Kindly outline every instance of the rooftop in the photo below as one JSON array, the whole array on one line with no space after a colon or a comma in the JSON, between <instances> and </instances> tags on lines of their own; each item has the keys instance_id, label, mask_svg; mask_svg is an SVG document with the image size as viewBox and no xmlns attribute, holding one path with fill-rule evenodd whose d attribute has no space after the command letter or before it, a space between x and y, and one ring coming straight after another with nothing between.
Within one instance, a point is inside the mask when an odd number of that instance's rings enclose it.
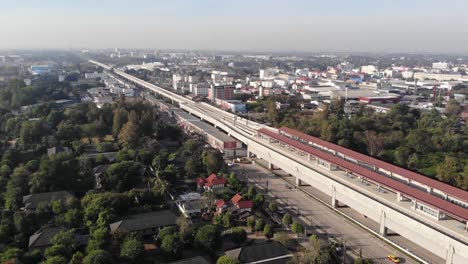
<instances>
[{"instance_id":1,"label":"rooftop","mask_svg":"<svg viewBox=\"0 0 468 264\"><path fill-rule=\"evenodd\" d=\"M158 211L132 215L127 218L110 224L110 229L112 233L117 232L133 232L138 231L160 227L175 225L177 220L177 216L173 212L169 210L162 211Z\"/></svg>"}]
</instances>

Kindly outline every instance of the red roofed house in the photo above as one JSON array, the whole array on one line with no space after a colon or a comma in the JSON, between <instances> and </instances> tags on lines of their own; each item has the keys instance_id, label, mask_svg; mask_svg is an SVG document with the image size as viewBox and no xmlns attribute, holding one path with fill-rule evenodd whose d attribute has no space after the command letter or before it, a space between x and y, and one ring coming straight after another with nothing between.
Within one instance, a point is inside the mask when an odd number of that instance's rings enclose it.
<instances>
[{"instance_id":1,"label":"red roofed house","mask_svg":"<svg viewBox=\"0 0 468 264\"><path fill-rule=\"evenodd\" d=\"M220 213L224 212L226 210L232 213L233 214L240 214L244 212L251 212L252 209L254 205L252 201L248 200L244 200L240 194L236 194L236 195L232 197L230 201L227 202L222 200L218 200L216 203L217 208L217 212Z\"/></svg>"},{"instance_id":2,"label":"red roofed house","mask_svg":"<svg viewBox=\"0 0 468 264\"><path fill-rule=\"evenodd\" d=\"M227 183L227 179L219 177L215 174L214 173L205 179L199 178L197 181L197 186L199 191L203 190L206 191L218 191L223 190Z\"/></svg>"}]
</instances>

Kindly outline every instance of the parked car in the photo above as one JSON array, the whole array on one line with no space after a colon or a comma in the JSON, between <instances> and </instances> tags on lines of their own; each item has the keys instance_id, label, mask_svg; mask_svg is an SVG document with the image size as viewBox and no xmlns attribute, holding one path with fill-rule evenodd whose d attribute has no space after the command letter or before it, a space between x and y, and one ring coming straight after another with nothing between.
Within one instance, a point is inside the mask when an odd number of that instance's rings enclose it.
<instances>
[{"instance_id":1,"label":"parked car","mask_svg":"<svg viewBox=\"0 0 468 264\"><path fill-rule=\"evenodd\" d=\"M387 258L391 261L395 263L400 263L400 260L397 256L393 255L388 255Z\"/></svg>"}]
</instances>

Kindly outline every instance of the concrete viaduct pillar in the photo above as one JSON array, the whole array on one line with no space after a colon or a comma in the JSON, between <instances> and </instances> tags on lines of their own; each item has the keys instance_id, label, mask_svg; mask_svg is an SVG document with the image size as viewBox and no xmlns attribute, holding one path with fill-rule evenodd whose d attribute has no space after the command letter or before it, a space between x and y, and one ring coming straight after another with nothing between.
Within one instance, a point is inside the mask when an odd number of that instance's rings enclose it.
<instances>
[{"instance_id":1,"label":"concrete viaduct pillar","mask_svg":"<svg viewBox=\"0 0 468 264\"><path fill-rule=\"evenodd\" d=\"M332 196L331 194L332 199L331 203L332 207L337 208L338 206L338 202L336 198L336 190L334 186L332 186Z\"/></svg>"},{"instance_id":2,"label":"concrete viaduct pillar","mask_svg":"<svg viewBox=\"0 0 468 264\"><path fill-rule=\"evenodd\" d=\"M453 255L455 252L453 251L455 251L452 245L449 245L449 247L447 251L446 264L452 264L453 262Z\"/></svg>"},{"instance_id":3,"label":"concrete viaduct pillar","mask_svg":"<svg viewBox=\"0 0 468 264\"><path fill-rule=\"evenodd\" d=\"M380 221L379 234L383 236L386 236L387 234L387 227L385 226L386 216L385 212L382 209L380 217Z\"/></svg>"},{"instance_id":4,"label":"concrete viaduct pillar","mask_svg":"<svg viewBox=\"0 0 468 264\"><path fill-rule=\"evenodd\" d=\"M296 177L295 180L296 185L299 187L302 185L302 182L299 177Z\"/></svg>"}]
</instances>

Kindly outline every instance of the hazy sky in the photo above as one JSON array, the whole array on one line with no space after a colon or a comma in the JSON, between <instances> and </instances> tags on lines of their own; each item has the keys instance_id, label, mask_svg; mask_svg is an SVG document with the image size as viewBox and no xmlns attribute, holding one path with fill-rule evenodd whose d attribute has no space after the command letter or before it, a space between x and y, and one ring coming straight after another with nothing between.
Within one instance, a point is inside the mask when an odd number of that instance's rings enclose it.
<instances>
[{"instance_id":1,"label":"hazy sky","mask_svg":"<svg viewBox=\"0 0 468 264\"><path fill-rule=\"evenodd\" d=\"M49 48L156 48L270 51L318 51L421 52L468 53L468 0L460 0L268 0L77 0L0 0L0 49Z\"/></svg>"}]
</instances>

